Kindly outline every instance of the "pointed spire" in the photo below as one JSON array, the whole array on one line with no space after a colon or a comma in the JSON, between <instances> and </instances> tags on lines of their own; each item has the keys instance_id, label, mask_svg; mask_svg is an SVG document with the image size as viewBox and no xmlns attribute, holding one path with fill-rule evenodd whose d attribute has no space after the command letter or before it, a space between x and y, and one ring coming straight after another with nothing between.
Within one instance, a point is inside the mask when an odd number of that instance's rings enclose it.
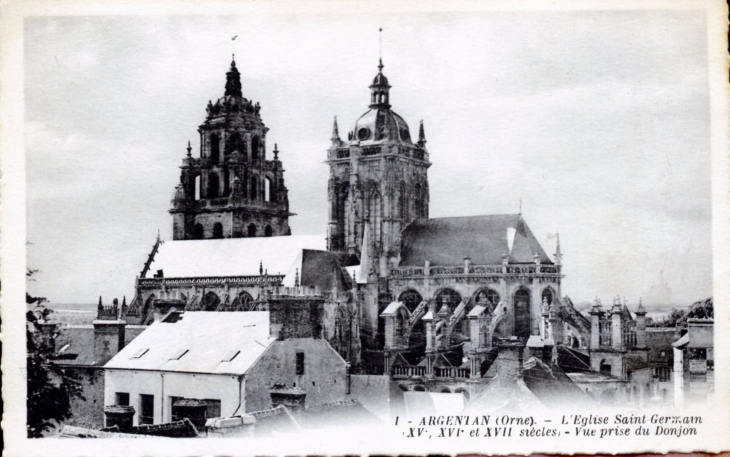
<instances>
[{"instance_id":1,"label":"pointed spire","mask_svg":"<svg viewBox=\"0 0 730 457\"><path fill-rule=\"evenodd\" d=\"M102 299L101 295L99 298L99 301L98 306L101 307L103 306Z\"/></svg>"},{"instance_id":2,"label":"pointed spire","mask_svg":"<svg viewBox=\"0 0 730 457\"><path fill-rule=\"evenodd\" d=\"M226 74L227 79L225 89L225 96L231 96L242 97L241 83L240 78L240 73L236 67L235 61L232 61L230 70Z\"/></svg>"},{"instance_id":3,"label":"pointed spire","mask_svg":"<svg viewBox=\"0 0 730 457\"><path fill-rule=\"evenodd\" d=\"M160 229L158 228L157 237L156 236L156 241L158 244L161 240L160 233Z\"/></svg>"},{"instance_id":4,"label":"pointed spire","mask_svg":"<svg viewBox=\"0 0 730 457\"><path fill-rule=\"evenodd\" d=\"M126 295L123 296L123 300L122 307L128 306L126 304Z\"/></svg>"},{"instance_id":5,"label":"pointed spire","mask_svg":"<svg viewBox=\"0 0 730 457\"><path fill-rule=\"evenodd\" d=\"M382 58L380 58L379 61L378 70L379 68L379 73L383 74L382 73L382 70L384 67L382 60Z\"/></svg>"},{"instance_id":6,"label":"pointed spire","mask_svg":"<svg viewBox=\"0 0 730 457\"><path fill-rule=\"evenodd\" d=\"M278 160L278 153L279 155L278 145L276 142L275 145L273 152L275 161Z\"/></svg>"},{"instance_id":7,"label":"pointed spire","mask_svg":"<svg viewBox=\"0 0 730 457\"><path fill-rule=\"evenodd\" d=\"M295 274L294 287L299 287L300 283L299 282L299 272L297 267L295 270Z\"/></svg>"},{"instance_id":8,"label":"pointed spire","mask_svg":"<svg viewBox=\"0 0 730 457\"><path fill-rule=\"evenodd\" d=\"M263 268L262 261L260 261L260 266L259 271L260 275L263 275Z\"/></svg>"},{"instance_id":9,"label":"pointed spire","mask_svg":"<svg viewBox=\"0 0 730 457\"><path fill-rule=\"evenodd\" d=\"M331 139L334 143L334 141L339 142L340 140L339 132L338 129L337 118L335 115L334 119L332 135Z\"/></svg>"},{"instance_id":10,"label":"pointed spire","mask_svg":"<svg viewBox=\"0 0 730 457\"><path fill-rule=\"evenodd\" d=\"M562 253L560 243L559 231L557 234L556 251L554 255L556 260L556 264L561 265L562 263Z\"/></svg>"},{"instance_id":11,"label":"pointed spire","mask_svg":"<svg viewBox=\"0 0 730 457\"><path fill-rule=\"evenodd\" d=\"M187 152L187 156L190 157L191 157L191 152L192 150L191 143L192 142L188 141Z\"/></svg>"},{"instance_id":12,"label":"pointed spire","mask_svg":"<svg viewBox=\"0 0 730 457\"><path fill-rule=\"evenodd\" d=\"M426 143L427 142L425 137L423 120L421 120L420 123L419 129L419 133L418 146L423 147Z\"/></svg>"}]
</instances>

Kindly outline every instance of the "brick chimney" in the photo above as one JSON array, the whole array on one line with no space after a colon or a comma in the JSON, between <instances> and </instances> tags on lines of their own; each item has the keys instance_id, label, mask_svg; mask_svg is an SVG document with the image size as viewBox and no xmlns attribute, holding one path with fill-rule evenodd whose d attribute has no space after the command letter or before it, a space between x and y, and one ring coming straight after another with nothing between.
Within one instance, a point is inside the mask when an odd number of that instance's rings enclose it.
<instances>
[{"instance_id":1,"label":"brick chimney","mask_svg":"<svg viewBox=\"0 0 730 457\"><path fill-rule=\"evenodd\" d=\"M97 319L93 321L94 331L93 349L94 351L94 361L97 366L103 365L121 350L125 344L125 332L126 322L118 317L119 309L118 300L114 298L112 307L104 307L100 298L98 309Z\"/></svg>"},{"instance_id":2,"label":"brick chimney","mask_svg":"<svg viewBox=\"0 0 730 457\"><path fill-rule=\"evenodd\" d=\"M298 338L322 338L324 315L324 297L318 289L304 286L299 287L292 287L280 288L268 298L268 305L270 324L270 335L279 340Z\"/></svg>"}]
</instances>

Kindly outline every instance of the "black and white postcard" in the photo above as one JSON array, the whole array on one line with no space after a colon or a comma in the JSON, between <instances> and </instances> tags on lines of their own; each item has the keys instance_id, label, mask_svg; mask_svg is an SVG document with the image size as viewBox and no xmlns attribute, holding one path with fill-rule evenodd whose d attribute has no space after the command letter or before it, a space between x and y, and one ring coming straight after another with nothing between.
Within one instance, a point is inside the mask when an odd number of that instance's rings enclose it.
<instances>
[{"instance_id":1,"label":"black and white postcard","mask_svg":"<svg viewBox=\"0 0 730 457\"><path fill-rule=\"evenodd\" d=\"M730 450L728 324L730 253L727 5L722 1L410 2L229 1L213 3L156 0L151 2L6 2L0 7L2 211L3 426L7 456L158 455L379 455L680 452Z\"/></svg>"}]
</instances>

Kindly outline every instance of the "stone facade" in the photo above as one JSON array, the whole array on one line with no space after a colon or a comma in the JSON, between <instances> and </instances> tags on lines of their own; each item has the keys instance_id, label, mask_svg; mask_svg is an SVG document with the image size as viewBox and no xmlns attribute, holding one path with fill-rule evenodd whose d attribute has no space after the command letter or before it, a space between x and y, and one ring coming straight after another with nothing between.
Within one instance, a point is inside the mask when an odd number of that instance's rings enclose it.
<instances>
[{"instance_id":1,"label":"stone facade","mask_svg":"<svg viewBox=\"0 0 730 457\"><path fill-rule=\"evenodd\" d=\"M429 191L427 173L430 164L423 127L421 122L418 141L413 142L407 122L392 110L389 101L389 82L382 72L382 62L371 87L371 98L370 109L357 120L346 141L341 140L336 119L334 124L330 147L327 153L327 162L330 168L328 187L329 221L328 226L328 250L360 256L366 224L369 224L369 237L366 241L374 260L371 267L379 277L385 278L391 266L397 266L400 248L400 234L408 223L417 218L427 218L429 214Z\"/></svg>"},{"instance_id":2,"label":"stone facade","mask_svg":"<svg viewBox=\"0 0 730 457\"><path fill-rule=\"evenodd\" d=\"M234 60L228 73L224 96L214 104L209 101L206 120L198 129L200 136L200 155L197 159L192 156L192 147L188 144L187 157L183 159L180 182L175 191L170 212L173 216L173 237L176 240L290 235L288 191L284 183L282 162L278 158L278 147L273 148L273 160L266 160L266 136L268 129L261 120L259 103L254 104L242 96L240 76Z\"/></svg>"}]
</instances>

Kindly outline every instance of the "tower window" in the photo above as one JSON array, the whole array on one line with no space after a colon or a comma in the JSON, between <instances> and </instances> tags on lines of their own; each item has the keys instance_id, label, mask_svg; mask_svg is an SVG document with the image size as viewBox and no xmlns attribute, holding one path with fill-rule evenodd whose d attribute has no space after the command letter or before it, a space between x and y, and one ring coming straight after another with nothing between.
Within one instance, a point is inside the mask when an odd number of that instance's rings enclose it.
<instances>
[{"instance_id":1,"label":"tower window","mask_svg":"<svg viewBox=\"0 0 730 457\"><path fill-rule=\"evenodd\" d=\"M230 170L227 168L223 169L224 187L223 195L227 196L229 195L231 191L230 182Z\"/></svg>"},{"instance_id":2,"label":"tower window","mask_svg":"<svg viewBox=\"0 0 730 457\"><path fill-rule=\"evenodd\" d=\"M251 223L248 227L248 236L251 237L256 237L257 229L255 225L256 224Z\"/></svg>"},{"instance_id":3,"label":"tower window","mask_svg":"<svg viewBox=\"0 0 730 457\"><path fill-rule=\"evenodd\" d=\"M219 162L220 150L220 137L216 134L212 134L210 137L210 159L214 164Z\"/></svg>"},{"instance_id":4,"label":"tower window","mask_svg":"<svg viewBox=\"0 0 730 457\"><path fill-rule=\"evenodd\" d=\"M204 230L203 226L199 223L198 223L194 225L193 234L193 239L203 239L204 235Z\"/></svg>"},{"instance_id":5,"label":"tower window","mask_svg":"<svg viewBox=\"0 0 730 457\"><path fill-rule=\"evenodd\" d=\"M219 195L220 186L218 174L212 173L208 175L208 181L207 198L217 198Z\"/></svg>"},{"instance_id":6,"label":"tower window","mask_svg":"<svg viewBox=\"0 0 730 457\"><path fill-rule=\"evenodd\" d=\"M251 177L251 183L250 198L252 199L256 199L258 195L258 180L256 176Z\"/></svg>"},{"instance_id":7,"label":"tower window","mask_svg":"<svg viewBox=\"0 0 730 457\"><path fill-rule=\"evenodd\" d=\"M219 222L213 225L213 238L215 239L219 239L223 238L223 225Z\"/></svg>"},{"instance_id":8,"label":"tower window","mask_svg":"<svg viewBox=\"0 0 730 457\"><path fill-rule=\"evenodd\" d=\"M201 196L201 189L202 191L201 184L201 179L200 175L195 177L194 190L194 197L196 201L200 200Z\"/></svg>"},{"instance_id":9,"label":"tower window","mask_svg":"<svg viewBox=\"0 0 730 457\"><path fill-rule=\"evenodd\" d=\"M267 202L273 201L272 196L272 182L270 178L269 177L265 177L264 182L264 200Z\"/></svg>"},{"instance_id":10,"label":"tower window","mask_svg":"<svg viewBox=\"0 0 730 457\"><path fill-rule=\"evenodd\" d=\"M251 141L251 160L254 161L258 160L259 152L259 140L257 136L254 136Z\"/></svg>"},{"instance_id":11,"label":"tower window","mask_svg":"<svg viewBox=\"0 0 730 457\"><path fill-rule=\"evenodd\" d=\"M272 227L269 225L268 224L265 228L265 236L267 237L271 237L272 235Z\"/></svg>"}]
</instances>

